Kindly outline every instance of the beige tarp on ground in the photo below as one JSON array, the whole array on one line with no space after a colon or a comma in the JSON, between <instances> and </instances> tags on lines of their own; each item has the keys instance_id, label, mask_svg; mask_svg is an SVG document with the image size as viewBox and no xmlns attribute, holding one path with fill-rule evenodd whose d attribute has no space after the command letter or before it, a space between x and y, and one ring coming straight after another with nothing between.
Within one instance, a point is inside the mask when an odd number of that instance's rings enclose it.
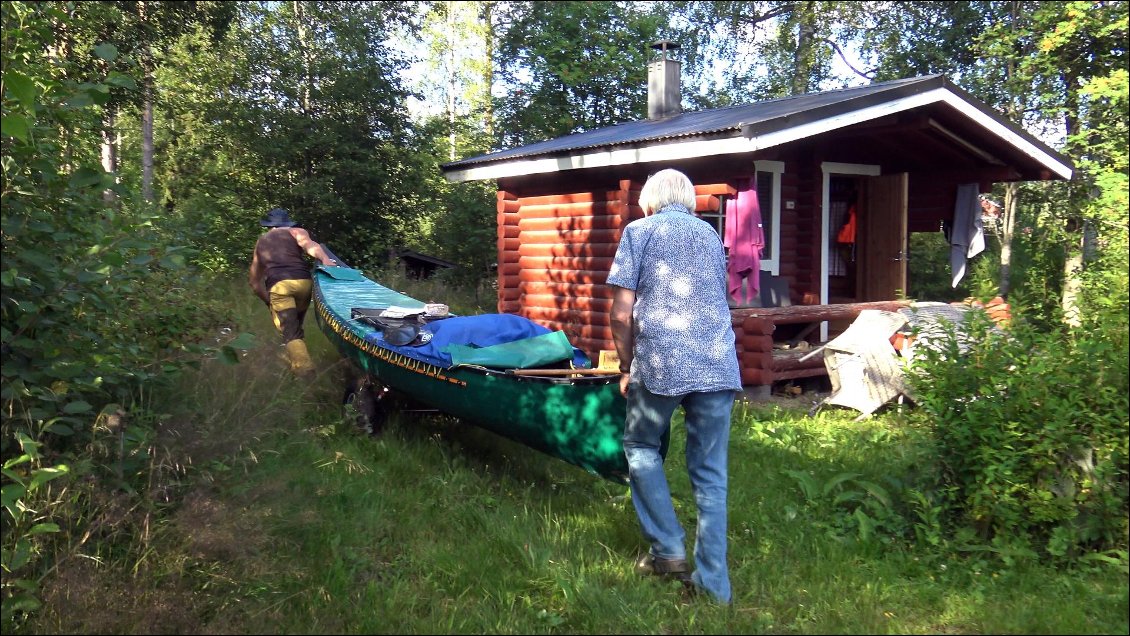
<instances>
[{"instance_id":1,"label":"beige tarp on ground","mask_svg":"<svg viewBox=\"0 0 1130 636\"><path fill-rule=\"evenodd\" d=\"M832 393L824 402L858 410L864 415L870 414L905 391L901 359L889 340L907 322L907 318L899 313L880 310L863 310L849 328L824 346L824 360L832 386Z\"/></svg>"}]
</instances>

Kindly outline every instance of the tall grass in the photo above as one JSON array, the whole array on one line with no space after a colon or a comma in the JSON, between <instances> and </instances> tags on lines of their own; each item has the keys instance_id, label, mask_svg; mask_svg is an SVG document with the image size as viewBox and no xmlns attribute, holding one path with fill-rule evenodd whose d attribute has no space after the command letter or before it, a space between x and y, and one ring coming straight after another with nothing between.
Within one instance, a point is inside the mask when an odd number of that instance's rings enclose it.
<instances>
[{"instance_id":1,"label":"tall grass","mask_svg":"<svg viewBox=\"0 0 1130 636\"><path fill-rule=\"evenodd\" d=\"M160 447L184 466L168 504L143 538L110 547L91 542L83 558L71 559L45 582L47 607L22 629L28 633L428 633L1128 633L1126 559L1063 571L1031 563L1008 566L981 553L963 553L938 534L928 500L900 496L926 487L931 465L923 432L908 424L894 408L871 420L852 422L856 413L826 409L814 418L799 409L742 403L736 406L731 446L730 555L735 602L727 607L682 598L678 585L637 577L632 560L645 549L626 487L594 477L573 466L447 417L403 413L377 438L355 430L340 405L348 370L310 319L306 335L321 371L311 382L295 380L284 368L271 324L249 294L239 293L231 332L251 331L259 342L234 367L211 361L169 393L153 397L153 411L160 414ZM684 470L681 421L677 422L668 464L676 506L693 542L694 502Z\"/></svg>"}]
</instances>

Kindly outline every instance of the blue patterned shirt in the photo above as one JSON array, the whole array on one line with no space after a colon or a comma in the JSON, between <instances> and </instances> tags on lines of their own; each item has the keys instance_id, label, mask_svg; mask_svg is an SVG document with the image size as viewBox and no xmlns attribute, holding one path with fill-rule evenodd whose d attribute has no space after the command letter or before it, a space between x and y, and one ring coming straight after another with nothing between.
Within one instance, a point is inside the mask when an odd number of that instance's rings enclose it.
<instances>
[{"instance_id":1,"label":"blue patterned shirt","mask_svg":"<svg viewBox=\"0 0 1130 636\"><path fill-rule=\"evenodd\" d=\"M689 393L742 389L727 294L726 267L723 247L718 233L706 222L696 217L681 205L673 204L648 217L631 222L624 229L607 281L609 285L635 290L636 300L633 310L634 348L631 375L653 393L661 395L681 395Z\"/></svg>"}]
</instances>

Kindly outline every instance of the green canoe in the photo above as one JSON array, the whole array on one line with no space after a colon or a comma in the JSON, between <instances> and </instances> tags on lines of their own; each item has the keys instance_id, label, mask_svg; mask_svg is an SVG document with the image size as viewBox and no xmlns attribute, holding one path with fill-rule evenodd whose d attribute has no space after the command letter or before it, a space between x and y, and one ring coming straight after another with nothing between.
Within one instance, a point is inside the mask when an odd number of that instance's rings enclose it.
<instances>
[{"instance_id":1,"label":"green canoe","mask_svg":"<svg viewBox=\"0 0 1130 636\"><path fill-rule=\"evenodd\" d=\"M405 354L406 347L393 347L383 342L380 329L353 318L354 308L423 307L424 303L382 286L347 267L316 268L314 275L314 304L317 323L337 349L372 380L415 401L621 484L627 482L627 466L621 442L625 417L625 401L619 392L619 375L537 375L537 369L512 370L473 365L440 366ZM560 368L546 373L569 373Z\"/></svg>"}]
</instances>

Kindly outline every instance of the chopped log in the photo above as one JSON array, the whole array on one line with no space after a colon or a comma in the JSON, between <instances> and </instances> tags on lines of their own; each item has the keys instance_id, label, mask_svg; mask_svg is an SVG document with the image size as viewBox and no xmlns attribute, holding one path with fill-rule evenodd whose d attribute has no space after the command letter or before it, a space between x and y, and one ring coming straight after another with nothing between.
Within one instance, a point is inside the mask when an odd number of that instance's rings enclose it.
<instances>
[{"instance_id":1,"label":"chopped log","mask_svg":"<svg viewBox=\"0 0 1130 636\"><path fill-rule=\"evenodd\" d=\"M774 371L774 381L778 381L811 377L827 376L827 370L822 366L818 368L797 369L786 371Z\"/></svg>"},{"instance_id":2,"label":"chopped log","mask_svg":"<svg viewBox=\"0 0 1130 636\"><path fill-rule=\"evenodd\" d=\"M780 372L793 371L800 369L805 369L818 368L826 371L823 356L819 355L804 359L806 355L813 351L810 349L791 349L789 350L777 350L773 352L772 357L773 370Z\"/></svg>"}]
</instances>

